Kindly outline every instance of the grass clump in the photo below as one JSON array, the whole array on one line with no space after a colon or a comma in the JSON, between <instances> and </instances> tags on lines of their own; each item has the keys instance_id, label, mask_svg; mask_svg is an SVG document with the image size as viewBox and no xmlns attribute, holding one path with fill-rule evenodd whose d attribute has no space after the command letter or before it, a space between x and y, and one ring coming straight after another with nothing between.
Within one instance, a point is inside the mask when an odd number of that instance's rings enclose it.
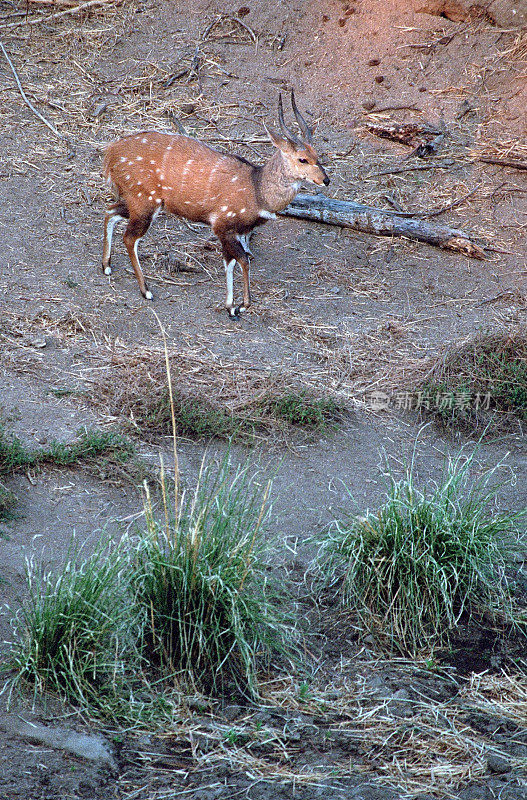
<instances>
[{"instance_id":1,"label":"grass clump","mask_svg":"<svg viewBox=\"0 0 527 800\"><path fill-rule=\"evenodd\" d=\"M138 398L131 409L135 425L139 426L142 436L146 433L152 436L172 434L172 407L178 436L195 439L210 439L214 438L229 439L242 432L246 434L253 431L244 418L217 407L207 399L196 397L188 397L173 390L172 400L167 387L157 396Z\"/></svg>"},{"instance_id":2,"label":"grass clump","mask_svg":"<svg viewBox=\"0 0 527 800\"><path fill-rule=\"evenodd\" d=\"M190 438L235 440L251 443L258 437L268 435L289 435L292 427L311 430L320 429L337 420L343 410L334 399L322 397L299 377L292 374L270 372L239 361L226 363L204 354L176 351L154 351L147 354L115 354L106 372L100 374L93 393L94 402L116 417L125 417L142 438L172 435L173 412L177 435ZM167 362L173 385L168 386Z\"/></svg>"},{"instance_id":3,"label":"grass clump","mask_svg":"<svg viewBox=\"0 0 527 800\"><path fill-rule=\"evenodd\" d=\"M521 619L515 612L514 587L506 577L506 564L512 540L518 543L517 521L525 513L499 514L493 506L498 488L494 482L495 469L470 484L470 473L475 453L468 457L460 456L449 462L443 482L420 489L411 467L401 481L391 476L385 502L377 511L369 511L363 516L350 515L334 523L322 546L322 565L328 577L340 575L343 603L358 615L361 625L402 653L414 655L424 648L432 649L447 645L450 636L462 618L493 615L495 620L515 624Z\"/></svg>"},{"instance_id":4,"label":"grass clump","mask_svg":"<svg viewBox=\"0 0 527 800\"><path fill-rule=\"evenodd\" d=\"M335 400L313 397L306 390L268 393L256 399L252 398L240 406L234 409L211 400L204 395L187 396L173 387L171 398L167 387L157 396L153 395L138 398L131 409L134 425L139 427L142 435L172 435L172 408L178 436L194 439L214 439L252 441L257 435L279 430L284 425L307 429L324 429L330 421L334 421L340 412Z\"/></svg>"},{"instance_id":5,"label":"grass clump","mask_svg":"<svg viewBox=\"0 0 527 800\"><path fill-rule=\"evenodd\" d=\"M125 437L113 431L104 431L89 429L81 429L77 435L78 439L71 443L64 443L53 441L46 447L32 449L27 447L18 437L7 433L4 426L0 424L0 474L11 474L47 464L58 466L71 466L80 462L86 464L92 463L98 460L101 465L111 463L121 465L129 461L135 453L135 449L132 443Z\"/></svg>"},{"instance_id":6,"label":"grass clump","mask_svg":"<svg viewBox=\"0 0 527 800\"><path fill-rule=\"evenodd\" d=\"M520 330L513 333L479 335L459 346L450 349L435 366L419 388L418 404L419 410L430 411L446 426L456 425L474 430L487 427L492 415L494 424L505 424L515 418L527 423L527 332Z\"/></svg>"},{"instance_id":7,"label":"grass clump","mask_svg":"<svg viewBox=\"0 0 527 800\"><path fill-rule=\"evenodd\" d=\"M323 429L331 422L335 421L341 411L337 403L331 398L319 398L312 396L305 390L295 392L288 392L282 395L270 396L262 403L261 408L265 409L266 413L278 420L283 420L291 425L307 428Z\"/></svg>"},{"instance_id":8,"label":"grass clump","mask_svg":"<svg viewBox=\"0 0 527 800\"><path fill-rule=\"evenodd\" d=\"M45 689L56 693L61 697L95 713L104 709L124 678L126 657L133 650L129 625L133 613L125 601L126 590L122 580L125 562L118 549L102 541L93 554L88 557L71 547L64 566L58 576L50 571L45 572L30 563L27 571L28 597L17 617L15 631L17 635L9 665L15 672L14 684L31 684L35 693Z\"/></svg>"},{"instance_id":9,"label":"grass clump","mask_svg":"<svg viewBox=\"0 0 527 800\"><path fill-rule=\"evenodd\" d=\"M12 685L31 684L35 691L50 690L93 715L133 723L161 724L175 715L182 694L200 692L216 696L234 691L253 698L258 694L258 672L274 653L286 651L290 635L271 585L271 580L262 559L268 488L262 489L246 467L233 470L227 460L218 470L204 468L193 495L181 498L171 513L165 488L163 522L156 522L149 500L146 507L146 528L113 544L103 540L89 557L72 551L58 576L29 566L28 575L29 597L15 620L16 637L9 665L15 672Z\"/></svg>"},{"instance_id":10,"label":"grass clump","mask_svg":"<svg viewBox=\"0 0 527 800\"><path fill-rule=\"evenodd\" d=\"M165 501L165 522L157 523L148 507L147 530L138 543L133 569L134 596L143 613L142 645L145 656L155 670L169 676L186 690L217 694L235 691L253 697L257 695L257 667L272 653L283 649L288 633L279 609L277 591L263 562L264 540L263 531L268 514L266 507L269 485L263 491L249 474L247 466L232 471L227 459L217 473L205 467L193 495L183 497L175 513L170 515Z\"/></svg>"},{"instance_id":11,"label":"grass clump","mask_svg":"<svg viewBox=\"0 0 527 800\"><path fill-rule=\"evenodd\" d=\"M14 493L9 490L4 484L0 482L0 522L9 520L12 516L13 510L17 502L17 499Z\"/></svg>"}]
</instances>

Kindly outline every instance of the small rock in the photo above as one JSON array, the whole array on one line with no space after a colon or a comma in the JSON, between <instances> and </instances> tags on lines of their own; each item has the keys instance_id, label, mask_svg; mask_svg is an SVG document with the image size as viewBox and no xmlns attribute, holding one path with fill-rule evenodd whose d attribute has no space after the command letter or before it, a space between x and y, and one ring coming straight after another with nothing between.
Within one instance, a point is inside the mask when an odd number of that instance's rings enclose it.
<instances>
[{"instance_id":1,"label":"small rock","mask_svg":"<svg viewBox=\"0 0 527 800\"><path fill-rule=\"evenodd\" d=\"M398 700L402 700L406 701L411 699L409 693L403 688L402 688L398 690L393 694L393 698Z\"/></svg>"},{"instance_id":2,"label":"small rock","mask_svg":"<svg viewBox=\"0 0 527 800\"><path fill-rule=\"evenodd\" d=\"M374 67L372 66L378 66L380 63L380 59L378 58L373 58L368 61L368 66Z\"/></svg>"},{"instance_id":3,"label":"small rock","mask_svg":"<svg viewBox=\"0 0 527 800\"><path fill-rule=\"evenodd\" d=\"M47 343L45 339L42 337L37 337L30 340L29 339L29 344L33 347L41 349L45 347L46 347Z\"/></svg>"},{"instance_id":4,"label":"small rock","mask_svg":"<svg viewBox=\"0 0 527 800\"><path fill-rule=\"evenodd\" d=\"M370 111L374 109L376 105L376 102L372 99L366 99L362 101L362 106L365 110Z\"/></svg>"},{"instance_id":5,"label":"small rock","mask_svg":"<svg viewBox=\"0 0 527 800\"><path fill-rule=\"evenodd\" d=\"M11 736L17 736L35 743L51 747L58 750L62 750L89 761L97 762L114 770L116 766L109 744L103 736L98 734L88 734L56 726L47 726L36 722L30 722L20 719L16 715L5 713L0 716L0 728Z\"/></svg>"},{"instance_id":6,"label":"small rock","mask_svg":"<svg viewBox=\"0 0 527 800\"><path fill-rule=\"evenodd\" d=\"M511 770L511 765L508 759L504 757L497 754L491 753L487 758L487 767L490 772L498 774L505 774Z\"/></svg>"},{"instance_id":7,"label":"small rock","mask_svg":"<svg viewBox=\"0 0 527 800\"><path fill-rule=\"evenodd\" d=\"M384 76L382 75L376 75L374 79L377 84L380 84L384 82Z\"/></svg>"},{"instance_id":8,"label":"small rock","mask_svg":"<svg viewBox=\"0 0 527 800\"><path fill-rule=\"evenodd\" d=\"M92 116L95 120L96 119L104 113L104 111L108 108L108 104L106 101L102 101L98 103L97 103L94 108L92 112Z\"/></svg>"}]
</instances>

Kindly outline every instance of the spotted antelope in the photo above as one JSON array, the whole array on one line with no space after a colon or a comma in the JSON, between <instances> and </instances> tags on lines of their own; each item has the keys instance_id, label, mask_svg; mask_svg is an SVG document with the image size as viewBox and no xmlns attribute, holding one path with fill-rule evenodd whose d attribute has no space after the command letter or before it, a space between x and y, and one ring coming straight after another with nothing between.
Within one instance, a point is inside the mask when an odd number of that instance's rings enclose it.
<instances>
[{"instance_id":1,"label":"spotted antelope","mask_svg":"<svg viewBox=\"0 0 527 800\"><path fill-rule=\"evenodd\" d=\"M292 108L301 133L300 139L285 125L281 94L278 106L280 135L265 128L276 151L264 166L256 166L240 157L223 154L190 137L156 132L143 132L114 142L107 148L104 161L104 175L115 189L117 200L107 208L104 225L103 268L105 275L111 275L110 263L113 229L118 221L127 220L124 241L143 297L153 299L144 278L137 253L138 242L146 233L161 209L190 221L208 223L221 243L227 283L226 308L231 317L236 317L251 304L249 269L250 261L249 237L255 227L273 218L293 200L304 180L320 185L329 185L329 179L312 144L312 131L298 110L291 91ZM234 304L233 275L236 262L241 267L243 278L243 304Z\"/></svg>"}]
</instances>

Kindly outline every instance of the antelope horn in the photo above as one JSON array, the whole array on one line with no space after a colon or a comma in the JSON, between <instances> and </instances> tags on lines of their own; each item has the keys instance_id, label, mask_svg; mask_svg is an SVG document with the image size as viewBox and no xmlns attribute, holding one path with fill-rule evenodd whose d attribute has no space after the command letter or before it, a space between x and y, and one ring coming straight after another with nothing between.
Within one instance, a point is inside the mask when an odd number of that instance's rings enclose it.
<instances>
[{"instance_id":1,"label":"antelope horn","mask_svg":"<svg viewBox=\"0 0 527 800\"><path fill-rule=\"evenodd\" d=\"M285 137L289 140L290 143L298 145L300 143L297 137L289 130L285 124L284 118L282 98L281 93L279 95L278 112L278 116L280 128Z\"/></svg>"},{"instance_id":2,"label":"antelope horn","mask_svg":"<svg viewBox=\"0 0 527 800\"><path fill-rule=\"evenodd\" d=\"M291 93L291 102L293 111L296 119L301 131L304 138L308 143L312 143L312 131L307 124L305 120L301 115L296 105L294 91L292 88Z\"/></svg>"}]
</instances>

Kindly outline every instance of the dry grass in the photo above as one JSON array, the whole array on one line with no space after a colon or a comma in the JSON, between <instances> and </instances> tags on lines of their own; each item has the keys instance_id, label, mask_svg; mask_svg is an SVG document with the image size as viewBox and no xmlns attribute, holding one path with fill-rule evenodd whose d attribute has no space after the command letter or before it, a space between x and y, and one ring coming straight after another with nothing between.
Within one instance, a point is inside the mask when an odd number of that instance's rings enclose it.
<instances>
[{"instance_id":1,"label":"dry grass","mask_svg":"<svg viewBox=\"0 0 527 800\"><path fill-rule=\"evenodd\" d=\"M246 362L225 360L202 351L168 351L168 358L174 399L177 434L194 438L235 437L250 440L262 435L285 434L294 426L316 428L331 424L343 410L336 396L318 391L304 381L299 373L282 373L273 369L258 368ZM126 419L144 437L172 434L172 425L165 351L150 350L146 355L144 351L115 353L93 384L92 401L110 416Z\"/></svg>"},{"instance_id":2,"label":"dry grass","mask_svg":"<svg viewBox=\"0 0 527 800\"><path fill-rule=\"evenodd\" d=\"M195 714L179 721L168 736L173 745L189 742L195 768L209 776L211 770L220 767L234 780L239 772L254 781L283 786L330 786L336 782L363 776L367 782L393 786L408 799L422 793L445 799L469 781L476 783L487 774L487 758L491 753L504 756L519 775L526 773L526 759L513 757L468 724L467 716L479 708L519 722L525 710L525 687L522 675L475 675L453 700L433 702L424 697L405 701L406 711L401 715L401 703L370 688L362 675L387 671L403 685L431 682L449 687L448 695L459 693L449 675L430 672L424 663L393 659L389 662L373 661L366 654L351 661L343 659L330 692L322 685L310 684L307 692L295 677L271 680L263 688L263 703L273 711L277 721L261 725L251 708L234 723L212 715ZM145 757L144 769L151 770L152 780L148 786L148 800L165 798L166 785ZM298 746L297 719L306 737L316 736L312 749ZM138 784L122 785L124 798L137 798Z\"/></svg>"},{"instance_id":3,"label":"dry grass","mask_svg":"<svg viewBox=\"0 0 527 800\"><path fill-rule=\"evenodd\" d=\"M527 62L527 30L521 30L517 35L511 47L500 54L501 56L506 58L512 62Z\"/></svg>"},{"instance_id":4,"label":"dry grass","mask_svg":"<svg viewBox=\"0 0 527 800\"><path fill-rule=\"evenodd\" d=\"M471 156L476 160L480 160L486 158L496 159L498 161L517 161L527 163L527 144L524 139L511 138L492 141L480 141L477 147L469 151Z\"/></svg>"},{"instance_id":5,"label":"dry grass","mask_svg":"<svg viewBox=\"0 0 527 800\"><path fill-rule=\"evenodd\" d=\"M435 414L445 424L456 424L474 431L482 431L492 424L492 428L518 427L518 420L523 421L527 420L527 331L520 327L506 332L479 334L448 348L440 358L434 360L425 377L418 385L418 395L421 399L421 410L427 410Z\"/></svg>"}]
</instances>

